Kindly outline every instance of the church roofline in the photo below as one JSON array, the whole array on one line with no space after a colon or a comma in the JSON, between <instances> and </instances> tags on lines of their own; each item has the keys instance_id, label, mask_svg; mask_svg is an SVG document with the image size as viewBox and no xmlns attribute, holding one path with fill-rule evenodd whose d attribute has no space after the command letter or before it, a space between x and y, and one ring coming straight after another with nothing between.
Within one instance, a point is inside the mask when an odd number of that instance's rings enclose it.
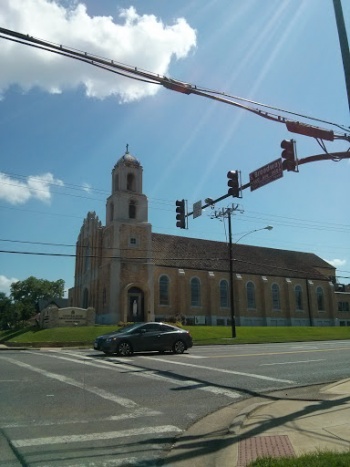
<instances>
[{"instance_id":1,"label":"church roofline","mask_svg":"<svg viewBox=\"0 0 350 467\"><path fill-rule=\"evenodd\" d=\"M241 244L235 244L233 251L233 272L237 273L306 279L330 280L335 274L335 268L315 254ZM228 244L223 242L162 234L152 233L153 251L153 257L156 265L192 269L212 270L229 272ZM323 274L319 269L324 269Z\"/></svg>"},{"instance_id":2,"label":"church roofline","mask_svg":"<svg viewBox=\"0 0 350 467\"><path fill-rule=\"evenodd\" d=\"M140 162L136 157L129 153L129 146L128 143L126 146L126 150L124 154L118 161L115 166L116 167L121 165L135 167L141 167L141 163Z\"/></svg>"}]
</instances>

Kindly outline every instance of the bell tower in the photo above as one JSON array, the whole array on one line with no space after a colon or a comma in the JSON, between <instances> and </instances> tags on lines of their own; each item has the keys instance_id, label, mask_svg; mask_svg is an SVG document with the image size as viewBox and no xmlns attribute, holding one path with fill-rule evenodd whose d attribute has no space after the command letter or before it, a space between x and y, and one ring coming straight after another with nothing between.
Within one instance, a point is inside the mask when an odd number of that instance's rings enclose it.
<instances>
[{"instance_id":1,"label":"bell tower","mask_svg":"<svg viewBox=\"0 0 350 467\"><path fill-rule=\"evenodd\" d=\"M129 152L127 144L125 154L121 157L112 170L112 192L107 200L106 213L106 227L115 221L121 221L129 223L133 223L148 222L148 202L146 197L142 192L142 174L143 170L139 161L133 156Z\"/></svg>"},{"instance_id":2,"label":"bell tower","mask_svg":"<svg viewBox=\"0 0 350 467\"><path fill-rule=\"evenodd\" d=\"M128 144L125 152L112 169L112 189L106 203L106 224L103 241L105 261L104 265L109 285L108 298L106 305L112 313L114 322L147 321L154 319L154 267L152 259L152 229L148 221L148 201L142 190L142 181L143 169L138 159L130 154Z\"/></svg>"}]
</instances>

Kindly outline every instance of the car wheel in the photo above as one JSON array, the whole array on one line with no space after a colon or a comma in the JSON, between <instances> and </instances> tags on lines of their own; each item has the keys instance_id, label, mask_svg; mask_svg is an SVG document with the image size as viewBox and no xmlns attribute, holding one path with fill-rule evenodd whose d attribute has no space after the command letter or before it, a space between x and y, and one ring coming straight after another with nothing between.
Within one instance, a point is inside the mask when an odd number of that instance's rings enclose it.
<instances>
[{"instance_id":1,"label":"car wheel","mask_svg":"<svg viewBox=\"0 0 350 467\"><path fill-rule=\"evenodd\" d=\"M126 341L120 343L117 348L117 352L119 355L126 356L132 355L133 351L131 345L127 342Z\"/></svg>"},{"instance_id":2,"label":"car wheel","mask_svg":"<svg viewBox=\"0 0 350 467\"><path fill-rule=\"evenodd\" d=\"M182 354L186 349L186 347L183 341L182 340L178 340L174 343L173 348L173 352L176 354Z\"/></svg>"}]
</instances>

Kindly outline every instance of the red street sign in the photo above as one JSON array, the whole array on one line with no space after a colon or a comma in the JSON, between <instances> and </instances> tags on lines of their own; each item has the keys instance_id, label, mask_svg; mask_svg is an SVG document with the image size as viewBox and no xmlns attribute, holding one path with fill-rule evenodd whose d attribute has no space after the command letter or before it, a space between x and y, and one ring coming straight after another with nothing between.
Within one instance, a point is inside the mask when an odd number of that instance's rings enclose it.
<instances>
[{"instance_id":1,"label":"red street sign","mask_svg":"<svg viewBox=\"0 0 350 467\"><path fill-rule=\"evenodd\" d=\"M282 162L281 158L280 158L260 168L249 174L250 183L250 187L251 191L253 191L271 182L283 177L283 171Z\"/></svg>"},{"instance_id":2,"label":"red street sign","mask_svg":"<svg viewBox=\"0 0 350 467\"><path fill-rule=\"evenodd\" d=\"M321 128L305 124L298 122L291 121L287 121L286 124L287 129L292 132L316 138L323 139L330 141L334 141L334 132L330 130L326 130Z\"/></svg>"}]
</instances>

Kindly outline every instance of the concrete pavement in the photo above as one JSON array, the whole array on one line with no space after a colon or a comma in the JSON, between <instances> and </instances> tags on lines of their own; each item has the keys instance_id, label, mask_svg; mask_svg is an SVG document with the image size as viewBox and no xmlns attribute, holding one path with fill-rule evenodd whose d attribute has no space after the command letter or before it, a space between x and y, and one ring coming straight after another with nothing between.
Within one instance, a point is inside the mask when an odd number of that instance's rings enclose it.
<instances>
[{"instance_id":1,"label":"concrete pavement","mask_svg":"<svg viewBox=\"0 0 350 467\"><path fill-rule=\"evenodd\" d=\"M179 437L165 459L164 465L170 467L245 467L258 457L267 456L275 457L284 456L298 456L305 453L323 450L342 451L350 451L350 378L334 383L287 389L266 394L250 394L250 397L230 405L198 421ZM5 438L0 430L0 466L21 465L15 453L11 451ZM14 349L0 344L0 350Z\"/></svg>"},{"instance_id":2,"label":"concrete pavement","mask_svg":"<svg viewBox=\"0 0 350 467\"><path fill-rule=\"evenodd\" d=\"M253 397L231 405L197 422L187 432L180 436L167 457L164 465L174 467L245 467L258 457L267 456L273 457L288 456L298 456L302 454L321 450L350 451L350 378L333 384L321 385L291 389Z\"/></svg>"}]
</instances>

